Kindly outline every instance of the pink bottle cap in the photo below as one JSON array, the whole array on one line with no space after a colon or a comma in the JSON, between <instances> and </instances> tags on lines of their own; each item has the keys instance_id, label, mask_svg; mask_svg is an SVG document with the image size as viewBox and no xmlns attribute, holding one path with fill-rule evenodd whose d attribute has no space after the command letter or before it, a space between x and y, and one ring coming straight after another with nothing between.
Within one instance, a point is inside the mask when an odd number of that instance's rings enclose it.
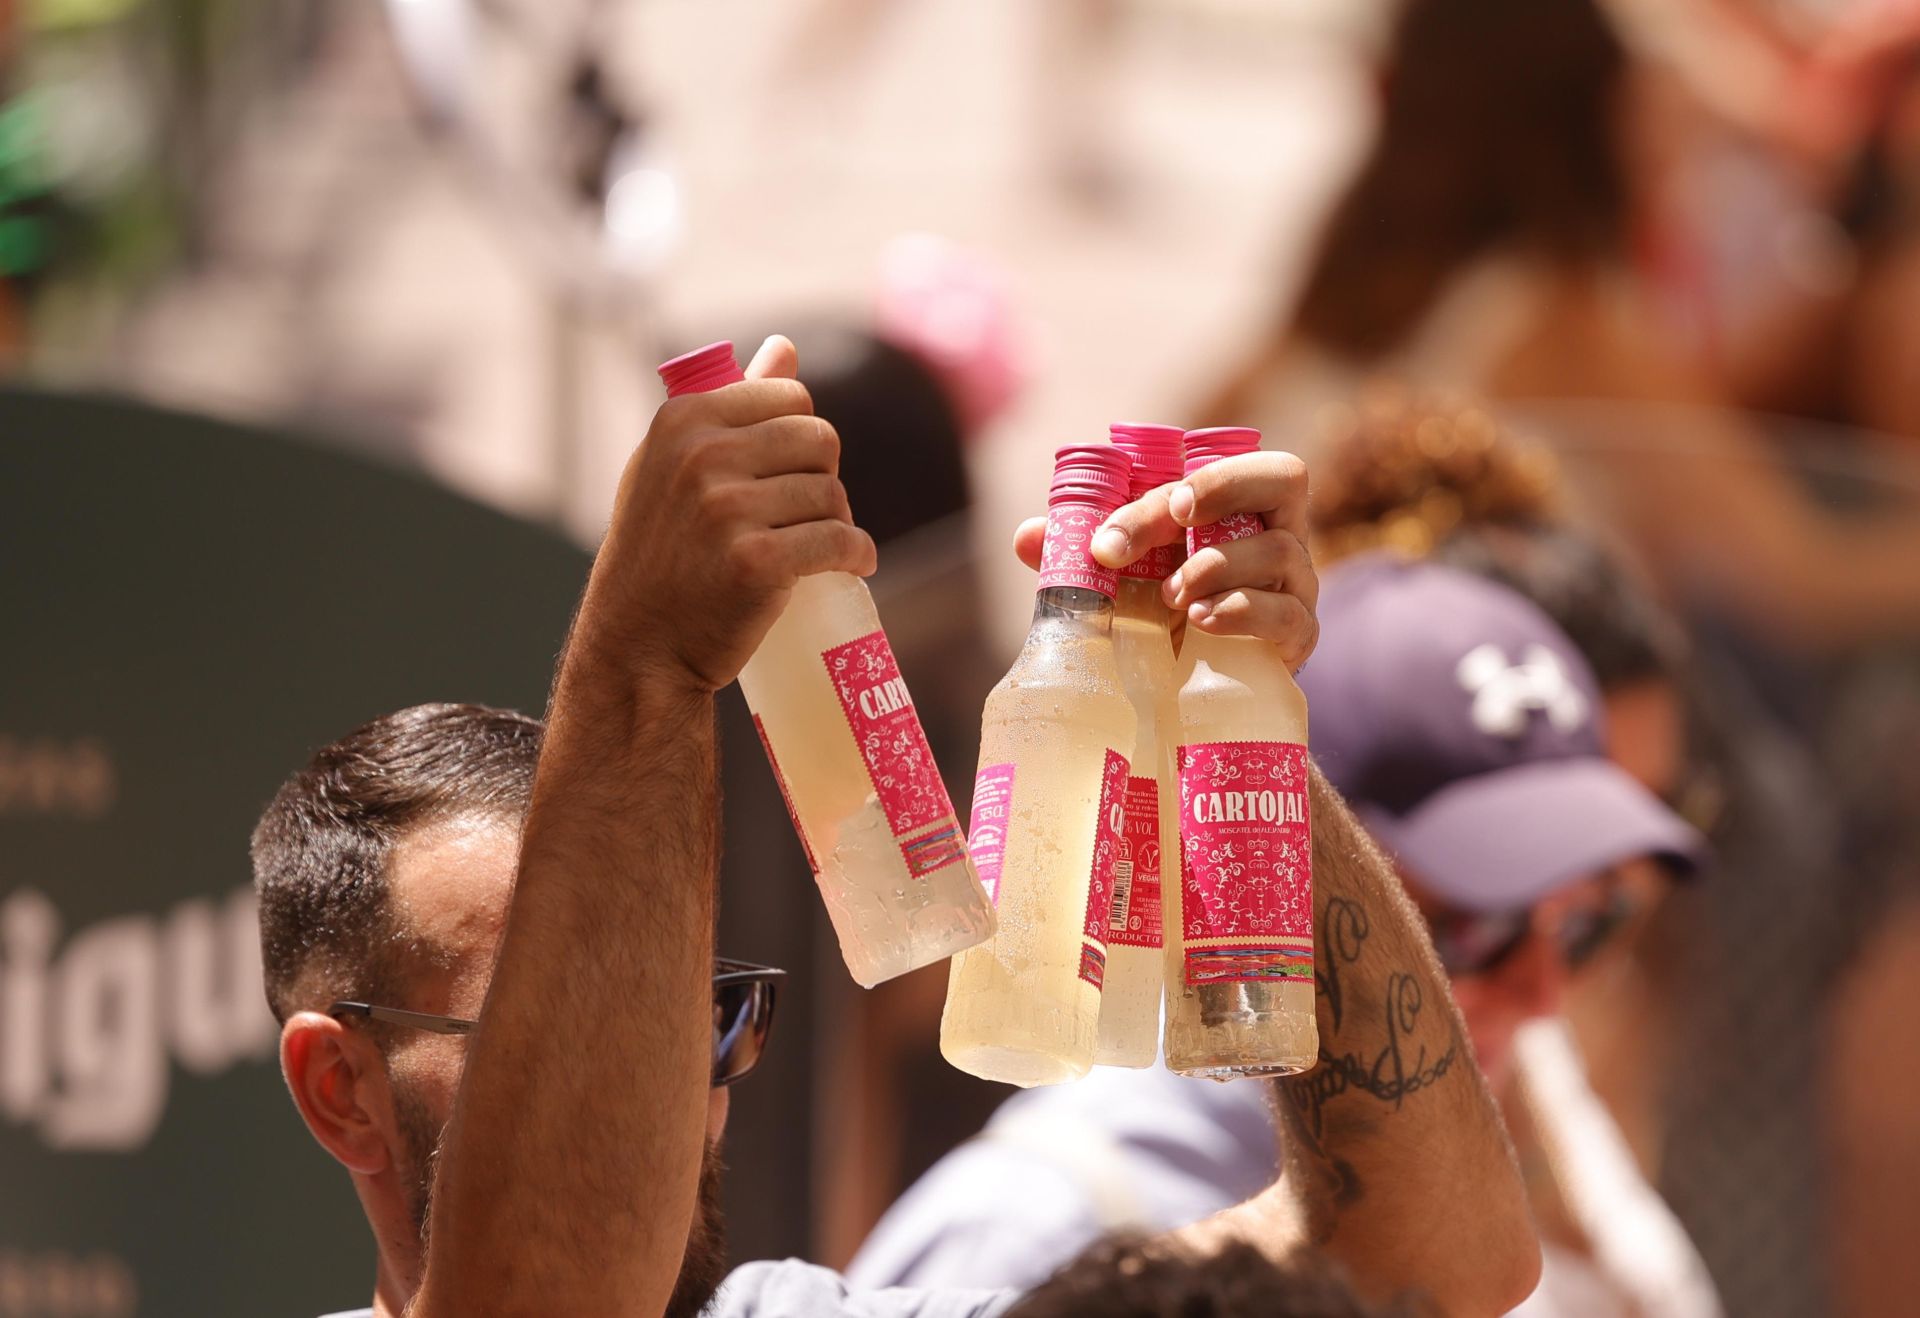
<instances>
[{"instance_id":1,"label":"pink bottle cap","mask_svg":"<svg viewBox=\"0 0 1920 1318\"><path fill-rule=\"evenodd\" d=\"M1129 497L1136 499L1159 486L1179 479L1183 473L1184 432L1176 427L1150 424L1116 423L1110 427L1110 442L1130 453L1133 463Z\"/></svg>"},{"instance_id":2,"label":"pink bottle cap","mask_svg":"<svg viewBox=\"0 0 1920 1318\"><path fill-rule=\"evenodd\" d=\"M1056 466L1049 497L1050 506L1068 502L1095 505L1104 514L1113 512L1127 502L1130 493L1132 457L1123 448L1110 444L1065 445L1056 451Z\"/></svg>"},{"instance_id":3,"label":"pink bottle cap","mask_svg":"<svg viewBox=\"0 0 1920 1318\"><path fill-rule=\"evenodd\" d=\"M662 364L658 371L667 388L668 398L710 391L744 380L745 376L736 359L731 341L720 341L674 358Z\"/></svg>"},{"instance_id":4,"label":"pink bottle cap","mask_svg":"<svg viewBox=\"0 0 1920 1318\"><path fill-rule=\"evenodd\" d=\"M1185 435L1185 472L1189 474L1201 467L1218 459L1258 451L1261 444L1261 431L1250 427L1218 427L1189 431Z\"/></svg>"}]
</instances>

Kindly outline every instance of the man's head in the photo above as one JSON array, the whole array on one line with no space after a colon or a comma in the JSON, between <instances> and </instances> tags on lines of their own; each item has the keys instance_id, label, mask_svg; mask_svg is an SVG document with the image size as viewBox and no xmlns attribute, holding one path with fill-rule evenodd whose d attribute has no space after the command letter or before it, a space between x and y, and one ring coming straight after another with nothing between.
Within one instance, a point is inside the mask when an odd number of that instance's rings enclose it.
<instances>
[{"instance_id":1,"label":"man's head","mask_svg":"<svg viewBox=\"0 0 1920 1318\"><path fill-rule=\"evenodd\" d=\"M1653 882L1651 859L1688 867L1701 851L1700 839L1608 755L1602 691L1585 658L1541 610L1503 586L1450 569L1373 555L1343 564L1323 577L1321 645L1302 683L1313 708L1316 758L1402 869L1410 891L1428 917L1483 1068L1496 1078L1504 1067L1513 1031L1527 1018L1557 1012L1564 978L1635 891Z\"/></svg>"},{"instance_id":2,"label":"man's head","mask_svg":"<svg viewBox=\"0 0 1920 1318\"><path fill-rule=\"evenodd\" d=\"M1553 450L1514 432L1480 406L1408 392L1402 386L1385 382L1365 390L1341 416L1324 460L1315 466L1315 494L1310 511L1315 561L1323 565L1378 548L1464 570L1508 586L1544 611L1589 663L1606 699L1610 756L1662 798L1675 796L1686 768L1682 700L1677 681L1685 639L1626 560L1567 518L1568 499Z\"/></svg>"},{"instance_id":3,"label":"man's head","mask_svg":"<svg viewBox=\"0 0 1920 1318\"><path fill-rule=\"evenodd\" d=\"M382 1269L404 1293L418 1285L435 1163L465 1062L465 1039L328 1013L334 1001L355 1001L439 1016L474 1018L480 1015L513 887L521 828L529 806L544 725L521 714L475 705L421 705L376 719L321 750L280 788L253 832L252 849L268 1000L282 1026L281 1061L292 1096L313 1135L350 1173L380 1247ZM710 1152L702 1179L702 1209L675 1301L675 1313L695 1314L717 1283L722 1261L717 1198L718 1161ZM725 1090L714 1090L709 1139L717 1143L725 1111Z\"/></svg>"}]
</instances>

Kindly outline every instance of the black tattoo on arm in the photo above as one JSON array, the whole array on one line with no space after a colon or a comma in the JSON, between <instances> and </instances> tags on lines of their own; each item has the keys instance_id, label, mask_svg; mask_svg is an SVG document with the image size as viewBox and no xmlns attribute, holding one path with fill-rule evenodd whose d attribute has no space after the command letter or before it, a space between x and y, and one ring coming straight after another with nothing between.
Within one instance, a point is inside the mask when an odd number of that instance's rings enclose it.
<instances>
[{"instance_id":1,"label":"black tattoo on arm","mask_svg":"<svg viewBox=\"0 0 1920 1318\"><path fill-rule=\"evenodd\" d=\"M1400 1111L1407 1098L1444 1079L1454 1068L1461 1052L1457 1031L1448 1026L1446 1047L1436 1050L1418 1036L1429 1013L1421 979L1403 969L1388 970L1383 981L1360 965L1374 930L1367 908L1351 898L1335 896L1325 900L1316 923L1315 996L1323 1004L1318 1068L1276 1084L1291 1141L1298 1145L1292 1158L1332 1208L1348 1207L1360 1198L1365 1187L1353 1163L1328 1145L1327 1106L1348 1093L1364 1094L1386 1109L1350 1111L1341 1120L1342 1135L1360 1136L1386 1114ZM1443 1021L1451 1014L1440 1008Z\"/></svg>"},{"instance_id":2,"label":"black tattoo on arm","mask_svg":"<svg viewBox=\"0 0 1920 1318\"><path fill-rule=\"evenodd\" d=\"M1426 1044L1412 1041L1422 1018L1424 995L1419 983L1409 975L1397 972L1389 976L1381 1016L1386 1040L1368 1057L1363 1052L1337 1051L1322 1040L1318 1069L1287 1082L1286 1089L1317 1140L1324 1134L1324 1107L1329 1101L1350 1091L1362 1092L1398 1111L1408 1097L1446 1077L1459 1056L1456 1038L1432 1058Z\"/></svg>"},{"instance_id":3,"label":"black tattoo on arm","mask_svg":"<svg viewBox=\"0 0 1920 1318\"><path fill-rule=\"evenodd\" d=\"M1338 1032L1343 1020L1343 999L1341 989L1342 966L1356 962L1370 931L1370 923L1364 909L1351 899L1335 897L1326 902L1317 925L1315 979L1317 996L1326 1000L1333 1030Z\"/></svg>"},{"instance_id":4,"label":"black tattoo on arm","mask_svg":"<svg viewBox=\"0 0 1920 1318\"><path fill-rule=\"evenodd\" d=\"M1472 1050L1419 912L1387 859L1316 770L1312 779L1316 1010L1320 1060L1315 1069L1274 1082L1274 1103L1285 1161L1280 1197L1292 1228L1382 1295L1415 1288L1433 1298L1437 1313L1505 1313L1518 1305L1537 1283L1539 1256L1532 1220L1497 1108L1474 1064Z\"/></svg>"}]
</instances>

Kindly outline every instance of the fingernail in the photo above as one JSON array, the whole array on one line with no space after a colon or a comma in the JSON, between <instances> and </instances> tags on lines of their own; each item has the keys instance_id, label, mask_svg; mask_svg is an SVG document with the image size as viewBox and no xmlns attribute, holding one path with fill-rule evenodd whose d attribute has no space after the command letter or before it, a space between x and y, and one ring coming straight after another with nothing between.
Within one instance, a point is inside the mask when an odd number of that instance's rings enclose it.
<instances>
[{"instance_id":1,"label":"fingernail","mask_svg":"<svg viewBox=\"0 0 1920 1318\"><path fill-rule=\"evenodd\" d=\"M1169 496L1169 508L1172 515L1176 520L1184 522L1192 516L1195 500L1194 491L1190 485L1183 483L1174 487Z\"/></svg>"},{"instance_id":2,"label":"fingernail","mask_svg":"<svg viewBox=\"0 0 1920 1318\"><path fill-rule=\"evenodd\" d=\"M750 360L746 373L750 375L754 374L756 369L760 366L762 358L770 351L774 336L769 335L755 352Z\"/></svg>"},{"instance_id":3,"label":"fingernail","mask_svg":"<svg viewBox=\"0 0 1920 1318\"><path fill-rule=\"evenodd\" d=\"M1118 561L1124 559L1128 550L1129 538L1126 532L1119 528L1109 526L1096 533L1092 545L1095 556L1100 559Z\"/></svg>"},{"instance_id":4,"label":"fingernail","mask_svg":"<svg viewBox=\"0 0 1920 1318\"><path fill-rule=\"evenodd\" d=\"M1208 601L1202 600L1195 602L1189 606L1188 614L1190 622L1197 623L1205 621L1210 615L1214 608Z\"/></svg>"},{"instance_id":5,"label":"fingernail","mask_svg":"<svg viewBox=\"0 0 1920 1318\"><path fill-rule=\"evenodd\" d=\"M1183 582L1183 572L1176 571L1166 579L1166 587L1169 598L1178 598Z\"/></svg>"}]
</instances>

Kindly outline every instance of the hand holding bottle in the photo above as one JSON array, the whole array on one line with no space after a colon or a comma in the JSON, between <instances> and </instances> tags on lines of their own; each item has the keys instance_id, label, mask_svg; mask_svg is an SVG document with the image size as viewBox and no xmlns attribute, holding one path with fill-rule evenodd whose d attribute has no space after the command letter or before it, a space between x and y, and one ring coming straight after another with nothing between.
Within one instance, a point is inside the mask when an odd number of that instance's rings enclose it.
<instances>
[{"instance_id":1,"label":"hand holding bottle","mask_svg":"<svg viewBox=\"0 0 1920 1318\"><path fill-rule=\"evenodd\" d=\"M782 610L798 578L832 570L869 575L875 568L875 546L853 523L845 492L836 476L840 441L830 425L814 416L808 391L792 377L793 345L776 335L758 353L745 381L663 404L622 475L608 536L596 561L575 635L627 663L646 665L700 690L717 690L735 678Z\"/></svg>"},{"instance_id":2,"label":"hand holding bottle","mask_svg":"<svg viewBox=\"0 0 1920 1318\"><path fill-rule=\"evenodd\" d=\"M1259 518L1263 532L1200 550L1166 581L1163 597L1177 618L1213 635L1254 637L1277 645L1289 669L1298 669L1311 652L1318 636L1318 583L1305 542L1308 478L1305 466L1294 454L1261 451L1222 459L1123 506L1109 518L1092 542L1093 556L1110 567L1125 567L1160 545L1184 544L1189 529L1239 517ZM1036 518L1023 522L1015 534L1015 551L1028 566L1038 568L1046 519Z\"/></svg>"},{"instance_id":3,"label":"hand holding bottle","mask_svg":"<svg viewBox=\"0 0 1920 1318\"><path fill-rule=\"evenodd\" d=\"M798 362L790 341L770 337L747 372L740 371L731 342L718 342L671 359L658 368L670 401L706 400L740 410L740 419L722 411L722 423L749 428L728 442L741 451L698 493L713 533L737 535L725 558L747 588L766 598L771 617L757 614L744 651L727 650L716 678L722 682L735 673L854 979L868 987L976 944L993 931L993 909L974 871L955 813L869 592L859 577L872 570L873 544L847 524L847 499L836 478L837 436L811 417L811 399L794 380ZM790 412L751 425L753 378L777 411L783 385Z\"/></svg>"}]
</instances>

